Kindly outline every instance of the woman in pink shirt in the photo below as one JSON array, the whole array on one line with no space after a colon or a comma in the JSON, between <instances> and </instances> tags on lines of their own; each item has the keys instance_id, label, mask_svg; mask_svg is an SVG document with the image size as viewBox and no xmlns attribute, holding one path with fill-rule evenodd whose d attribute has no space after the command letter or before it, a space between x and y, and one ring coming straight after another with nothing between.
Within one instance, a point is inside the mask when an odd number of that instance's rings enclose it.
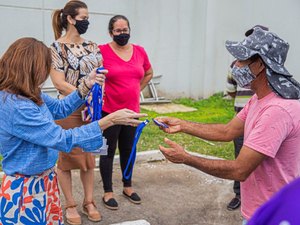
<instances>
[{"instance_id":1,"label":"woman in pink shirt","mask_svg":"<svg viewBox=\"0 0 300 225\"><path fill-rule=\"evenodd\" d=\"M140 112L139 103L139 98L140 92L147 84L151 79L153 75L153 71L147 55L143 47L129 43L130 33L130 27L128 19L124 16L120 15L116 15L110 19L108 28L112 41L99 47L103 57L103 67L109 71L106 76L104 102L102 115L105 116L119 109L126 108L130 109L136 112ZM105 206L110 209L118 209L118 204L113 195L112 180L113 161L117 144L118 143L122 173L124 171L131 152L136 128L131 126L123 126L116 125L106 130L103 134L107 138L108 150L108 156L100 156L100 171L103 182L104 193L103 200ZM131 182L131 176L128 180L123 177L123 195L136 204L141 204L141 199L133 190Z\"/></svg>"}]
</instances>

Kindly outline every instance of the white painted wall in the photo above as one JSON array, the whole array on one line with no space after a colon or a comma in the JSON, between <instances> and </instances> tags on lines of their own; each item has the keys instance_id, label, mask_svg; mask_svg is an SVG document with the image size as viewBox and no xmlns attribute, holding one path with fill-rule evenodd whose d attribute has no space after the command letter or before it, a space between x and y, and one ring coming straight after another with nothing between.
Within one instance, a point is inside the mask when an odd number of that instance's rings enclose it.
<instances>
[{"instance_id":1,"label":"white painted wall","mask_svg":"<svg viewBox=\"0 0 300 225\"><path fill-rule=\"evenodd\" d=\"M195 98L206 97L216 92L224 90L228 66L232 59L225 49L224 44L226 40L242 40L245 31L256 24L262 24L266 26L290 43L290 51L287 59L286 66L296 79L300 81L300 64L298 59L300 55L300 33L299 29L300 19L300 0L255 0L249 1L241 0L122 0L89 0L85 1L89 7L91 24L85 37L100 44L110 41L107 29L109 19L116 14L124 14L129 18L132 30L131 41L145 47L151 61L156 74L164 74L158 89L164 96L175 97L190 97ZM67 1L57 0L0 0L0 29L1 33L0 50L0 55L4 53L8 46L19 37L30 36L43 40L49 46L54 39L51 24L51 14L53 9L62 8ZM50 81L45 86L52 86Z\"/></svg>"}]
</instances>

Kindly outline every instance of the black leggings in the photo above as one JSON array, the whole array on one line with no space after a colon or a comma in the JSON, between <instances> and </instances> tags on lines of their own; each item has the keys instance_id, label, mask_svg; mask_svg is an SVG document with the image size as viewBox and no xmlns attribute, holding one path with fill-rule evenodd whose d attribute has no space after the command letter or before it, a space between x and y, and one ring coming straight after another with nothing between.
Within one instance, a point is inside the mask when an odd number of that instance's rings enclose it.
<instances>
[{"instance_id":1,"label":"black leggings","mask_svg":"<svg viewBox=\"0 0 300 225\"><path fill-rule=\"evenodd\" d=\"M120 157L120 166L121 164L123 187L131 187L131 176L129 180L124 179L123 173L126 167L131 151L134 139L134 135L135 133L136 127L120 125L116 125L106 129L103 133L103 136L107 139L108 149L108 156L100 156L99 166L102 179L103 183L103 187L105 192L113 192L112 184L112 180L113 162L116 149L118 141L118 146ZM103 117L109 114L105 112L102 112Z\"/></svg>"}]
</instances>

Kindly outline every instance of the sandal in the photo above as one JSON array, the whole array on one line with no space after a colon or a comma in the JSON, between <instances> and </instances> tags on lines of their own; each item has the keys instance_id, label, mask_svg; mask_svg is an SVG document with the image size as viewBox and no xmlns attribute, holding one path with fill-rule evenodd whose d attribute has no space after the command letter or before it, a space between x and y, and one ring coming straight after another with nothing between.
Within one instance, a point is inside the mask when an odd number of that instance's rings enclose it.
<instances>
[{"instance_id":1,"label":"sandal","mask_svg":"<svg viewBox=\"0 0 300 225\"><path fill-rule=\"evenodd\" d=\"M100 213L97 209L97 208L93 200L92 202L85 202L83 205L83 214L87 215L88 219L91 221L96 222L101 221L102 217L101 219L101 215ZM95 210L92 211L94 212L89 212L88 208L86 207L89 205L91 205L92 204L95 209Z\"/></svg>"},{"instance_id":2,"label":"sandal","mask_svg":"<svg viewBox=\"0 0 300 225\"><path fill-rule=\"evenodd\" d=\"M80 215L78 213L76 209L76 211L78 215L79 216L72 217L69 215L68 214L68 209L72 209L75 208L75 210L77 206L75 203L74 205L70 205L65 207L65 215L67 222L68 223L72 225L80 225L82 224Z\"/></svg>"}]
</instances>

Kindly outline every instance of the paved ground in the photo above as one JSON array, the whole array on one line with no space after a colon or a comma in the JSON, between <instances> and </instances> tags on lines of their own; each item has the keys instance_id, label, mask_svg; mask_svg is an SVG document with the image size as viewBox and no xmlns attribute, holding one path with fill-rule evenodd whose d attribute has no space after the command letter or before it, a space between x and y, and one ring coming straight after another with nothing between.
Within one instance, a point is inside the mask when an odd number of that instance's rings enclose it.
<instances>
[{"instance_id":1,"label":"paved ground","mask_svg":"<svg viewBox=\"0 0 300 225\"><path fill-rule=\"evenodd\" d=\"M134 205L122 196L122 192L121 173L119 163L115 164L113 181L116 198L119 204L119 210L113 211L105 208L102 203L102 194L103 196L102 184L98 170L95 170L95 177L96 181L95 188L95 197L96 203L102 214L103 218L101 222L95 223L91 222L83 215L83 224L88 225L100 224L107 225L126 221L145 220L152 225L241 225L241 218L239 210L231 212L225 209L227 202L233 197L232 190L232 182L225 180L215 178L190 167L182 165L178 165L164 161L160 161L161 155L155 152L154 157L152 153L147 154L138 155L134 173L134 188L141 197L144 202L140 205ZM83 199L80 181L79 174L76 170L73 174L74 180L73 184L74 188L74 193L78 202L78 210Z\"/></svg>"}]
</instances>

